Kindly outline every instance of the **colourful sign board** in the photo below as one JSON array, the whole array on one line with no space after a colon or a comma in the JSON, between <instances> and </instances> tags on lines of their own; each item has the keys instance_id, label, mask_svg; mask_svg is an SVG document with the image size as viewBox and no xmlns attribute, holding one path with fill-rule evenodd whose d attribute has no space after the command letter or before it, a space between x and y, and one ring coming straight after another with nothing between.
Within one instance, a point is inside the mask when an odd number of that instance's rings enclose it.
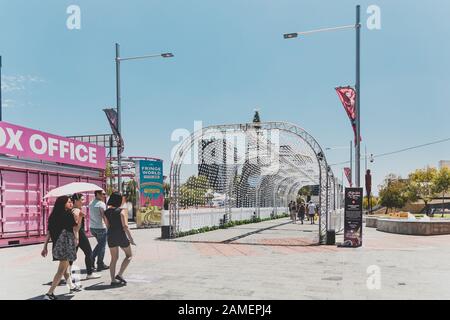
<instances>
[{"instance_id":1,"label":"colourful sign board","mask_svg":"<svg viewBox=\"0 0 450 320\"><path fill-rule=\"evenodd\" d=\"M136 176L139 177L139 190L140 194L139 199L139 212L137 218L137 226L159 225L161 220L161 212L164 206L163 171L163 164L162 160L153 159L155 160L139 160L136 166L137 173Z\"/></svg>"},{"instance_id":2,"label":"colourful sign board","mask_svg":"<svg viewBox=\"0 0 450 320\"><path fill-rule=\"evenodd\" d=\"M358 247L362 245L362 230L363 226L362 215L363 207L362 209L363 201L363 188L345 188L345 202L344 225L344 245L352 247Z\"/></svg>"},{"instance_id":3,"label":"colourful sign board","mask_svg":"<svg viewBox=\"0 0 450 320\"><path fill-rule=\"evenodd\" d=\"M79 166L100 169L105 169L106 165L106 151L104 147L82 142L19 126L0 121L0 154L5 154L30 159L69 164Z\"/></svg>"}]
</instances>

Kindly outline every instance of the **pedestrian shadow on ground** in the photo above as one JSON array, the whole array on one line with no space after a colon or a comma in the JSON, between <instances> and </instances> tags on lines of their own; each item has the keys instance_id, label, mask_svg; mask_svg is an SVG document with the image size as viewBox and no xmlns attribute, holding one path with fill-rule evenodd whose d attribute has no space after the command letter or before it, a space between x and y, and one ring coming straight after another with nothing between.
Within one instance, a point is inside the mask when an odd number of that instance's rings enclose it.
<instances>
[{"instance_id":1,"label":"pedestrian shadow on ground","mask_svg":"<svg viewBox=\"0 0 450 320\"><path fill-rule=\"evenodd\" d=\"M62 279L59 284L58 286L60 287L62 286L66 286L67 284L65 280L63 279ZM90 280L91 279L87 279L84 277L76 281L78 282L78 281L82 282ZM44 286L50 286L52 285L52 281L42 284ZM86 271L83 271L79 274L86 274Z\"/></svg>"},{"instance_id":2,"label":"pedestrian shadow on ground","mask_svg":"<svg viewBox=\"0 0 450 320\"><path fill-rule=\"evenodd\" d=\"M75 296L74 295L64 294L62 295L56 295L57 299L60 300L73 300L71 299ZM28 300L45 300L45 295L40 295L35 297L27 299Z\"/></svg>"},{"instance_id":3,"label":"pedestrian shadow on ground","mask_svg":"<svg viewBox=\"0 0 450 320\"><path fill-rule=\"evenodd\" d=\"M84 288L85 291L98 291L114 289L123 287L126 285L120 284L122 285L112 286L110 284L102 282L100 282L95 284Z\"/></svg>"}]
</instances>

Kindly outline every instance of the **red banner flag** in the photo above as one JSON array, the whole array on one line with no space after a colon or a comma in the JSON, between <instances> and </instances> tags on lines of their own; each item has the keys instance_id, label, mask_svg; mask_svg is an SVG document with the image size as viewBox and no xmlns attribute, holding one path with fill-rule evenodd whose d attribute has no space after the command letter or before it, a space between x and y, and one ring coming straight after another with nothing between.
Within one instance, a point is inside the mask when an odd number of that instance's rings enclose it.
<instances>
[{"instance_id":1,"label":"red banner flag","mask_svg":"<svg viewBox=\"0 0 450 320\"><path fill-rule=\"evenodd\" d=\"M119 132L118 127L118 117L116 109L103 109L106 115L111 128L117 143L119 149L121 154L123 153L124 149L124 143L122 137Z\"/></svg>"},{"instance_id":2,"label":"red banner flag","mask_svg":"<svg viewBox=\"0 0 450 320\"><path fill-rule=\"evenodd\" d=\"M345 175L349 183L350 187L352 187L352 173L350 168L346 167L345 166L344 171Z\"/></svg>"},{"instance_id":3,"label":"red banner flag","mask_svg":"<svg viewBox=\"0 0 450 320\"><path fill-rule=\"evenodd\" d=\"M351 87L337 87L336 90L339 97L346 111L348 116L351 121L355 121L356 119L356 111L355 107L356 101L356 91Z\"/></svg>"},{"instance_id":4,"label":"red banner flag","mask_svg":"<svg viewBox=\"0 0 450 320\"><path fill-rule=\"evenodd\" d=\"M355 145L356 143L356 139L357 135L356 128L356 92L354 88L350 87L338 87L336 88L335 88L340 100L342 103L351 123L354 132L355 138ZM360 136L360 141L362 140Z\"/></svg>"}]
</instances>

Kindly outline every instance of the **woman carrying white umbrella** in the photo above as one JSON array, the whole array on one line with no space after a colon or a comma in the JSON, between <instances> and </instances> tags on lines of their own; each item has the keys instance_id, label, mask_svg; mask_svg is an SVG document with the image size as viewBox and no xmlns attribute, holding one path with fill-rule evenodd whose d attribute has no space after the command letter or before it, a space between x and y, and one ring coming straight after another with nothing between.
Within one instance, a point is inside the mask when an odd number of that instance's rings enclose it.
<instances>
[{"instance_id":1,"label":"woman carrying white umbrella","mask_svg":"<svg viewBox=\"0 0 450 320\"><path fill-rule=\"evenodd\" d=\"M50 216L48 226L49 231L41 254L45 258L48 253L47 245L51 238L53 244L52 253L54 261L59 261L58 269L55 275L48 293L45 295L45 299L50 300L55 300L58 298L54 295L54 291L59 284L63 276L64 276L69 287L71 293L80 290L80 288L72 283L70 272L69 264L75 260L76 260L76 248L78 241L78 228L72 213L73 204L71 199L67 196L61 196L56 201L54 207Z\"/></svg>"},{"instance_id":2,"label":"woman carrying white umbrella","mask_svg":"<svg viewBox=\"0 0 450 320\"><path fill-rule=\"evenodd\" d=\"M101 188L94 184L79 182L74 182L51 190L43 199L57 198L53 211L49 218L49 232L46 238L41 255L45 257L48 253L47 245L51 239L53 243L53 257L55 261L60 261L59 267L49 291L45 297L51 300L57 299L53 293L60 280L64 276L71 292L81 291L81 286L72 284L70 266L76 258L76 253L79 242L80 228L84 227L84 215L81 210L83 203L79 198L77 205L78 209L76 211L78 215L76 219L73 213L74 204L69 194L77 194L81 192L90 192L99 190L103 191ZM83 229L83 248L87 247L85 245L87 238ZM98 277L98 275L91 273L91 277ZM79 222L78 221L80 213L83 215ZM69 213L70 219L66 218ZM64 266L67 262L67 268ZM72 237L75 239L71 242Z\"/></svg>"}]
</instances>

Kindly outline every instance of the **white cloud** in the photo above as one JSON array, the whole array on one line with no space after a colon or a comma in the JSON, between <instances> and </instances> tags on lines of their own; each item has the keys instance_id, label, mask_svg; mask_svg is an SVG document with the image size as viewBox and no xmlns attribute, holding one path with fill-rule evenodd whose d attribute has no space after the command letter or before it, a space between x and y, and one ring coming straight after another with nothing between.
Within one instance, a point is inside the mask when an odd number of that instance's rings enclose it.
<instances>
[{"instance_id":1,"label":"white cloud","mask_svg":"<svg viewBox=\"0 0 450 320\"><path fill-rule=\"evenodd\" d=\"M4 99L2 102L2 107L5 108L33 108L37 107L37 105L29 101L21 101L21 99L15 100L17 99Z\"/></svg>"},{"instance_id":2,"label":"white cloud","mask_svg":"<svg viewBox=\"0 0 450 320\"><path fill-rule=\"evenodd\" d=\"M6 76L2 76L2 86L1 84L2 91L6 93L16 91L20 91L25 90L27 85L35 83L40 83L44 82L44 80L36 76L28 75L20 75L12 76L4 75Z\"/></svg>"},{"instance_id":3,"label":"white cloud","mask_svg":"<svg viewBox=\"0 0 450 320\"><path fill-rule=\"evenodd\" d=\"M15 101L11 99L7 99L2 102L2 106L6 108L10 108L15 106Z\"/></svg>"}]
</instances>

